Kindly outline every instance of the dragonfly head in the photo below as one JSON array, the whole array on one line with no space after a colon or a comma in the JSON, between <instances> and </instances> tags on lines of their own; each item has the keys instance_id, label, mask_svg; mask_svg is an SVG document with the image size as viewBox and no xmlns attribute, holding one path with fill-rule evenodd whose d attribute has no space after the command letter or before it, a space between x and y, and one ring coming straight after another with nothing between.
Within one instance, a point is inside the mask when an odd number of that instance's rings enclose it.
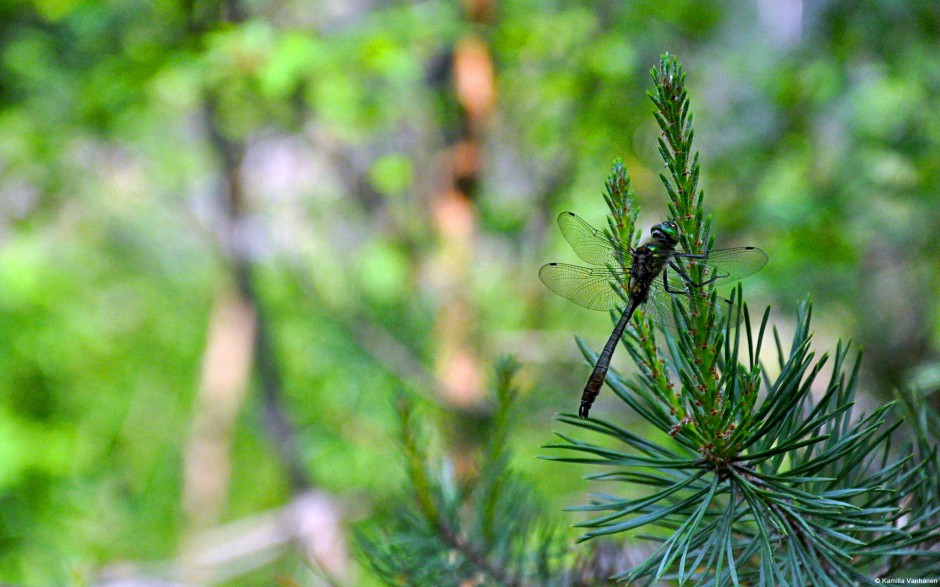
<instances>
[{"instance_id":1,"label":"dragonfly head","mask_svg":"<svg viewBox=\"0 0 940 587\"><path fill-rule=\"evenodd\" d=\"M651 230L651 236L655 239L671 246L677 245L679 241L679 228L677 223L670 220L653 226Z\"/></svg>"}]
</instances>

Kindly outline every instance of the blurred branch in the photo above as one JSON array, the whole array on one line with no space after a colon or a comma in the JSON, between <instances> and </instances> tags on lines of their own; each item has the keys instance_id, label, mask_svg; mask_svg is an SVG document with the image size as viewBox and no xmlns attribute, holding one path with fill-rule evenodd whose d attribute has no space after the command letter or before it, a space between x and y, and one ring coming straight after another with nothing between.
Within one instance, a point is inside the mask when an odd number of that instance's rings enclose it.
<instances>
[{"instance_id":1,"label":"blurred branch","mask_svg":"<svg viewBox=\"0 0 940 587\"><path fill-rule=\"evenodd\" d=\"M327 298L321 294L317 285L310 279L306 268L297 267L294 271L295 282L299 284L310 307L328 308L330 316L340 322L350 336L360 348L411 390L441 408L448 409L443 400L443 384L420 360L410 349L391 332L365 313L331 304Z\"/></svg>"},{"instance_id":2,"label":"blurred branch","mask_svg":"<svg viewBox=\"0 0 940 587\"><path fill-rule=\"evenodd\" d=\"M229 444L237 414L242 404L247 387L252 350L252 340L255 335L255 315L239 297L223 291L215 301L209 328L200 383L194 408L192 431L184 453L183 508L193 526L200 528L216 523L221 515L226 501L231 471Z\"/></svg>"},{"instance_id":3,"label":"blurred branch","mask_svg":"<svg viewBox=\"0 0 940 587\"><path fill-rule=\"evenodd\" d=\"M365 316L359 314L342 320L361 348L401 381L440 407L444 407L441 398L443 383L430 372L410 350L389 331Z\"/></svg>"},{"instance_id":4,"label":"blurred branch","mask_svg":"<svg viewBox=\"0 0 940 587\"><path fill-rule=\"evenodd\" d=\"M326 131L316 124L310 124L304 135L310 142L313 147L325 154L343 185L347 194L356 200L364 211L369 214L375 214L383 207L384 197L371 183L368 176L368 169L357 161L354 150L333 137Z\"/></svg>"},{"instance_id":5,"label":"blurred branch","mask_svg":"<svg viewBox=\"0 0 940 587\"><path fill-rule=\"evenodd\" d=\"M153 563L121 563L104 568L97 579L98 583L109 587L155 585L214 585L229 582L264 566L274 560L291 552L294 544L299 544L307 559L315 563L322 578L321 584L336 585L342 584L334 577L345 572L348 556L338 506L331 497L321 492L308 492L300 494L283 507L238 520L200 532L188 540L182 554L175 560Z\"/></svg>"}]
</instances>

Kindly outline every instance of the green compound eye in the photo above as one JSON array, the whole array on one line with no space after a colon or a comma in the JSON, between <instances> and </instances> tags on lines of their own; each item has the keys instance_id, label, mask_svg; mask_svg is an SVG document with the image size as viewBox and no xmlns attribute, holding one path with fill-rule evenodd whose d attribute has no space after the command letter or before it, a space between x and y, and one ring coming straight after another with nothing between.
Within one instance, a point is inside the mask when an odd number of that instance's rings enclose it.
<instances>
[{"instance_id":1,"label":"green compound eye","mask_svg":"<svg viewBox=\"0 0 940 587\"><path fill-rule=\"evenodd\" d=\"M678 241L679 235L679 228L677 224L673 221L666 221L660 225L663 232L669 239L674 241Z\"/></svg>"},{"instance_id":2,"label":"green compound eye","mask_svg":"<svg viewBox=\"0 0 940 587\"><path fill-rule=\"evenodd\" d=\"M673 244L678 243L679 237L679 226L673 221L667 221L652 227L651 232L652 237L658 240L668 242Z\"/></svg>"}]
</instances>

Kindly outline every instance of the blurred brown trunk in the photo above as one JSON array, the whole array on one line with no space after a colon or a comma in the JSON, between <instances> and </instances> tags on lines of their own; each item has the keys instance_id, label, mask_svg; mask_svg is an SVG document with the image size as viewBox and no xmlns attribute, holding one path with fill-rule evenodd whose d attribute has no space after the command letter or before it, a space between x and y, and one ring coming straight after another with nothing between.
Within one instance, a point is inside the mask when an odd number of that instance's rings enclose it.
<instances>
[{"instance_id":1,"label":"blurred brown trunk","mask_svg":"<svg viewBox=\"0 0 940 587\"><path fill-rule=\"evenodd\" d=\"M444 297L434 325L434 334L439 343L435 371L443 386L444 399L465 417L458 418L459 427L455 432L457 470L461 476L469 475L475 467L472 448L479 443L477 427L472 416L479 413L485 396L486 376L476 344L478 313L472 298L471 272L478 229L478 213L475 197L481 174L484 133L495 101L495 76L492 56L484 39L476 33L467 33L456 45L450 58L452 75L450 89L459 108L456 124L458 133L444 149L442 181L431 204L431 218L439 243L436 267ZM484 26L490 21L492 5L487 1L468 1L463 4L469 20L479 26Z\"/></svg>"}]
</instances>

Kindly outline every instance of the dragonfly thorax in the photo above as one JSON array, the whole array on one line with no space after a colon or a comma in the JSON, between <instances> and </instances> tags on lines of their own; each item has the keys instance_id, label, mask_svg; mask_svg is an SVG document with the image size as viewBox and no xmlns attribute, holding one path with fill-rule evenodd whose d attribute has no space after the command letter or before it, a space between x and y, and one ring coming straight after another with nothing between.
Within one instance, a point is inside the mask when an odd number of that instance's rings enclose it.
<instances>
[{"instance_id":1,"label":"dragonfly thorax","mask_svg":"<svg viewBox=\"0 0 940 587\"><path fill-rule=\"evenodd\" d=\"M653 240L635 249L630 266L630 278L628 283L629 295L636 303L643 303L646 299L653 282L659 277L674 251L674 247Z\"/></svg>"},{"instance_id":2,"label":"dragonfly thorax","mask_svg":"<svg viewBox=\"0 0 940 587\"><path fill-rule=\"evenodd\" d=\"M630 278L628 284L629 295L637 304L645 302L652 286L674 254L678 241L679 227L674 221L667 221L652 227L650 240L643 245L634 250L630 265Z\"/></svg>"}]
</instances>

